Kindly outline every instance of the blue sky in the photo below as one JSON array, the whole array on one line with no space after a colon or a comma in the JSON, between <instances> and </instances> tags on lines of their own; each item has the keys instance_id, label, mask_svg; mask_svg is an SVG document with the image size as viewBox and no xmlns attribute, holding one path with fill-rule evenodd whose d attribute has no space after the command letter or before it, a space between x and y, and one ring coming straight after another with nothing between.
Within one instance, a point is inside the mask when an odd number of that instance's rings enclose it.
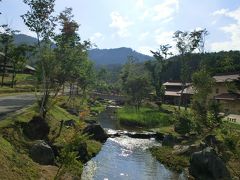
<instances>
[{"instance_id":1,"label":"blue sky","mask_svg":"<svg viewBox=\"0 0 240 180\"><path fill-rule=\"evenodd\" d=\"M157 50L160 44L170 44L174 47L174 42L171 37L176 30L192 30L202 28L206 28L210 33L207 38L206 45L207 51L234 50L240 50L240 0L203 0L199 1L195 0L56 0L56 5L55 9L57 14L66 7L72 7L75 20L81 25L79 32L82 40L89 39L93 42L100 48L130 47L142 53L149 54L149 50ZM20 16L27 11L27 6L20 0L3 0L0 4L0 11L2 14L0 17L0 24L7 23L13 28L19 30L23 33L34 37L34 33L30 32L23 22ZM174 48L172 52L177 53Z\"/></svg>"}]
</instances>

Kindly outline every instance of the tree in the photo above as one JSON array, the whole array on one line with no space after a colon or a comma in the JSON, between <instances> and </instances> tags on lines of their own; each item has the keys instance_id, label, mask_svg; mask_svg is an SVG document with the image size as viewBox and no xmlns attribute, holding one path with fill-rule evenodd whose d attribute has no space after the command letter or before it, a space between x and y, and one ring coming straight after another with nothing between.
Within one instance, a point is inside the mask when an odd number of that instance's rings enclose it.
<instances>
[{"instance_id":1,"label":"tree","mask_svg":"<svg viewBox=\"0 0 240 180\"><path fill-rule=\"evenodd\" d=\"M84 95L89 84L91 84L92 78L91 73L92 75L92 63L88 60L87 49L91 47L90 41L81 42L79 36L77 32L80 25L73 19L72 10L71 8L67 8L63 11L62 11L58 17L58 21L60 22L61 27L60 29L61 33L54 37L57 47L55 50L58 59L60 60L61 72L59 75L59 79L63 85L67 80L70 84L70 95L73 95L74 88L74 84L82 90Z\"/></svg>"},{"instance_id":2,"label":"tree","mask_svg":"<svg viewBox=\"0 0 240 180\"><path fill-rule=\"evenodd\" d=\"M182 103L182 95L187 82L188 81L190 80L190 73L189 75L190 70L185 57L186 55L191 53L195 50L197 49L200 51L204 52L205 40L206 35L208 35L208 33L205 28L202 30L198 30L200 31L195 30L191 32L184 31L179 31L179 30L175 32L173 37L176 42L176 46L180 54L181 60L181 75L180 77L182 85L181 91L181 95L179 101L179 110Z\"/></svg>"},{"instance_id":3,"label":"tree","mask_svg":"<svg viewBox=\"0 0 240 180\"><path fill-rule=\"evenodd\" d=\"M11 87L13 88L16 83L15 82L16 72L22 69L26 63L27 59L27 52L32 48L24 44L21 45L17 46L13 46L11 50L10 51L9 58L10 56L10 62L12 66L12 80Z\"/></svg>"},{"instance_id":4,"label":"tree","mask_svg":"<svg viewBox=\"0 0 240 180\"><path fill-rule=\"evenodd\" d=\"M43 53L40 51L47 48L41 48L40 40L42 40L47 43L43 46L50 45L49 40L53 35L54 30L55 26L55 22L56 18L51 15L54 11L54 5L55 0L23 0L23 2L29 6L30 10L25 14L21 16L26 26L32 31L36 33L37 37L39 54L38 53L38 57L41 63L41 73L42 78L41 78L43 89L43 94L40 101L41 101L40 106L40 115L44 120L47 112L46 108L48 97L47 98L48 93L47 86L47 80L45 71L46 67L42 59L41 54Z\"/></svg>"},{"instance_id":5,"label":"tree","mask_svg":"<svg viewBox=\"0 0 240 180\"><path fill-rule=\"evenodd\" d=\"M167 44L168 45L160 45L160 49L157 51L151 51L155 59L151 61L146 62L145 65L151 76L152 84L155 89L156 95L158 100L163 100L164 94L163 79L163 74L166 70L166 68L168 64L166 60L168 55L172 55L173 54L169 52L169 50L171 47L171 46Z\"/></svg>"},{"instance_id":6,"label":"tree","mask_svg":"<svg viewBox=\"0 0 240 180\"><path fill-rule=\"evenodd\" d=\"M138 64L136 59L133 57L129 57L127 62L123 67L121 74L122 89L130 98L131 103L135 106L136 110L139 110L143 100L148 96L151 91L151 86L149 82L150 81L149 76L144 67L142 64Z\"/></svg>"},{"instance_id":7,"label":"tree","mask_svg":"<svg viewBox=\"0 0 240 180\"><path fill-rule=\"evenodd\" d=\"M195 92L195 93L193 96L192 102L191 106L195 116L194 115L195 120L201 124L206 126L208 122L207 120L208 104L208 96L211 94L213 85L214 85L214 79L210 76L208 72L203 69L193 74L192 79L193 85Z\"/></svg>"},{"instance_id":8,"label":"tree","mask_svg":"<svg viewBox=\"0 0 240 180\"><path fill-rule=\"evenodd\" d=\"M150 86L148 78L143 76L141 78L141 76L139 77L135 77L128 79L128 81L126 83L124 88L126 93L130 96L131 101L134 105L137 111L140 107L144 98L146 98L150 92Z\"/></svg>"},{"instance_id":9,"label":"tree","mask_svg":"<svg viewBox=\"0 0 240 180\"><path fill-rule=\"evenodd\" d=\"M3 51L3 59L1 67L2 75L1 86L5 85L4 84L4 80L6 73L6 67L9 62L10 64L10 59L9 57L10 51L13 45L13 34L19 31L13 30L7 25L2 25L3 32L1 33L0 34L0 44L2 45Z\"/></svg>"}]
</instances>

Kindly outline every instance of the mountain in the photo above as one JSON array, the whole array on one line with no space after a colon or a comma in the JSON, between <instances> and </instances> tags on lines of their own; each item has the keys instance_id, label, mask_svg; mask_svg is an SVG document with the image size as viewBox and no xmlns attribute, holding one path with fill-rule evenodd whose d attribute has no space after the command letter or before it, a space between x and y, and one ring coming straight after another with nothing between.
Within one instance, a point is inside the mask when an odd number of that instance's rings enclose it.
<instances>
[{"instance_id":1,"label":"mountain","mask_svg":"<svg viewBox=\"0 0 240 180\"><path fill-rule=\"evenodd\" d=\"M142 54L131 49L132 48L120 47L122 48L108 49L95 49L89 50L89 58L94 61L97 65L102 64L106 65L109 64L125 64L129 56L131 56L135 58L140 62L146 61L152 59L152 58L153 57Z\"/></svg>"},{"instance_id":2,"label":"mountain","mask_svg":"<svg viewBox=\"0 0 240 180\"><path fill-rule=\"evenodd\" d=\"M146 61L152 59L152 58L153 57L142 54L131 49L132 48L120 47L122 48L108 49L93 49L89 50L89 59L91 59L97 65L119 64L124 64L127 60L129 56L132 56L137 59L141 62ZM37 43L37 39L33 37L22 34L18 34L14 36L14 42L17 44L22 44L24 43L30 45Z\"/></svg>"},{"instance_id":3,"label":"mountain","mask_svg":"<svg viewBox=\"0 0 240 180\"><path fill-rule=\"evenodd\" d=\"M37 43L37 39L33 37L23 34L16 34L18 35L14 35L14 40L15 44L19 44L17 45L21 44L25 44L32 45Z\"/></svg>"}]
</instances>

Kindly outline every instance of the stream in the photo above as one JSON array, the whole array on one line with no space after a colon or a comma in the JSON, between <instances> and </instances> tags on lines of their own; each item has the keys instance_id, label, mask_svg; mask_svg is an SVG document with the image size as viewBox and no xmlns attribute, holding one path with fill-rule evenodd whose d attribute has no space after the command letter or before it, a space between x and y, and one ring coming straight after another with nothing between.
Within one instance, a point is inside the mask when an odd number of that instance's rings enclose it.
<instances>
[{"instance_id":1,"label":"stream","mask_svg":"<svg viewBox=\"0 0 240 180\"><path fill-rule=\"evenodd\" d=\"M164 180L168 179L177 180L184 180L186 179L183 174L179 174L170 170L156 160L151 154L148 148L154 146L161 146L161 143L157 142L154 138L148 139L143 139L133 138L123 135L122 136L113 138L108 138L106 142L103 145L101 151L84 166L82 177L83 180ZM107 110L100 114L98 118L99 122L104 129L111 131L122 129L117 122L111 110Z\"/></svg>"}]
</instances>

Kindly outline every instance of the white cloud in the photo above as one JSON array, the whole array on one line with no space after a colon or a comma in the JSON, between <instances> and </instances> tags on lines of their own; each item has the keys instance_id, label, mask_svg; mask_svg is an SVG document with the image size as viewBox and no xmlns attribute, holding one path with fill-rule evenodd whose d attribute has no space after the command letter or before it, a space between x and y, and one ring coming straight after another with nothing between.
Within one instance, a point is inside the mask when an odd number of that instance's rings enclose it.
<instances>
[{"instance_id":1,"label":"white cloud","mask_svg":"<svg viewBox=\"0 0 240 180\"><path fill-rule=\"evenodd\" d=\"M213 51L230 50L240 50L240 6L238 9L231 11L230 11L227 9L221 9L217 11L214 12L213 15L220 15L231 18L237 22L226 26L220 27L220 31L221 30L225 33L231 34L230 35L230 39L226 41L220 42L215 42L211 44L211 48Z\"/></svg>"},{"instance_id":2,"label":"white cloud","mask_svg":"<svg viewBox=\"0 0 240 180\"><path fill-rule=\"evenodd\" d=\"M179 8L179 0L163 0L163 2L158 4L156 4L150 7L145 8L145 9L139 19L141 20L145 20L147 18L153 21L161 21L162 23L166 23L172 21L174 17L174 15L178 12Z\"/></svg>"},{"instance_id":3,"label":"white cloud","mask_svg":"<svg viewBox=\"0 0 240 180\"><path fill-rule=\"evenodd\" d=\"M221 9L219 10L218 10L212 13L212 15L215 15L213 16L218 15L223 15L227 13L228 11L228 9Z\"/></svg>"},{"instance_id":4,"label":"white cloud","mask_svg":"<svg viewBox=\"0 0 240 180\"><path fill-rule=\"evenodd\" d=\"M159 45L164 45L168 44L173 47L170 50L170 52L174 53L172 54L177 54L178 52L175 46L176 43L173 38L174 31L163 31L162 29L159 29L155 30L155 42Z\"/></svg>"},{"instance_id":5,"label":"white cloud","mask_svg":"<svg viewBox=\"0 0 240 180\"><path fill-rule=\"evenodd\" d=\"M152 15L152 19L155 21L165 21L166 19L171 20L174 14L178 11L179 7L179 0L165 0L163 3L156 5L153 7Z\"/></svg>"},{"instance_id":6,"label":"white cloud","mask_svg":"<svg viewBox=\"0 0 240 180\"><path fill-rule=\"evenodd\" d=\"M108 25L112 28L115 28L117 30L117 34L121 37L128 37L130 34L128 30L129 26L131 26L133 23L132 22L128 20L128 18L121 16L119 12L118 12L115 11L110 14L112 21L110 25Z\"/></svg>"},{"instance_id":7,"label":"white cloud","mask_svg":"<svg viewBox=\"0 0 240 180\"><path fill-rule=\"evenodd\" d=\"M155 38L155 42L160 45L161 43L161 45L166 44L170 44L171 46L174 42L172 37L173 37L174 32L172 31L165 31L158 30L154 31L156 32Z\"/></svg>"},{"instance_id":8,"label":"white cloud","mask_svg":"<svg viewBox=\"0 0 240 180\"><path fill-rule=\"evenodd\" d=\"M90 38L91 41L102 40L104 40L104 37L102 33L98 32L97 32L93 34Z\"/></svg>"}]
</instances>

